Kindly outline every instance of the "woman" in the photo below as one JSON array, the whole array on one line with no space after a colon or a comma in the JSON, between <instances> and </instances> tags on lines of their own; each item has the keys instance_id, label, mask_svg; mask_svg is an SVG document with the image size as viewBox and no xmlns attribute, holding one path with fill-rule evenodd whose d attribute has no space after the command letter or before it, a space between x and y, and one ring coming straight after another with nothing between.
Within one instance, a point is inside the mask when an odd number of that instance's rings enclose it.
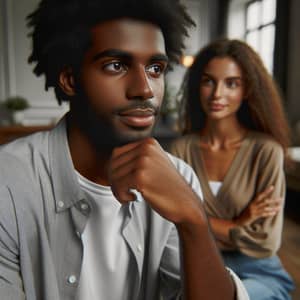
<instances>
[{"instance_id":1,"label":"woman","mask_svg":"<svg viewBox=\"0 0 300 300\"><path fill-rule=\"evenodd\" d=\"M260 58L252 48L242 41L223 39L209 45L200 51L185 78L183 88L183 130L185 135L171 144L170 152L186 161L193 167L200 180L204 195L205 206L214 233L226 265L233 269L243 281L252 300L290 299L289 293L293 288L293 281L282 266L276 254L280 246L282 230L285 189L285 179L283 167L284 159L289 142L289 131L282 107L279 93L275 84L265 68Z\"/></svg>"}]
</instances>

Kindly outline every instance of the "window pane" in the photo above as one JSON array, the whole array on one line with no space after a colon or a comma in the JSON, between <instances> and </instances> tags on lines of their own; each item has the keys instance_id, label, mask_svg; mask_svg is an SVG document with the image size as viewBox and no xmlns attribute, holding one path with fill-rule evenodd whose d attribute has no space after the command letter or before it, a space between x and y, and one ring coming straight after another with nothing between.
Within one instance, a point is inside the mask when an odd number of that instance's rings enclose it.
<instances>
[{"instance_id":1,"label":"window pane","mask_svg":"<svg viewBox=\"0 0 300 300\"><path fill-rule=\"evenodd\" d=\"M260 53L263 60L266 66L270 73L272 73L273 69L273 61L274 51L275 31L275 27L273 24L262 28L261 33L261 37L262 45Z\"/></svg>"},{"instance_id":2,"label":"window pane","mask_svg":"<svg viewBox=\"0 0 300 300\"><path fill-rule=\"evenodd\" d=\"M246 42L251 46L258 52L259 52L260 44L260 31L256 30L256 31L249 32L246 36Z\"/></svg>"},{"instance_id":3,"label":"window pane","mask_svg":"<svg viewBox=\"0 0 300 300\"><path fill-rule=\"evenodd\" d=\"M269 23L274 21L276 16L276 0L263 0L262 5L262 23L265 24Z\"/></svg>"},{"instance_id":4,"label":"window pane","mask_svg":"<svg viewBox=\"0 0 300 300\"><path fill-rule=\"evenodd\" d=\"M260 24L261 10L261 3L258 1L249 4L247 11L246 28L248 30L249 30L257 28Z\"/></svg>"}]
</instances>

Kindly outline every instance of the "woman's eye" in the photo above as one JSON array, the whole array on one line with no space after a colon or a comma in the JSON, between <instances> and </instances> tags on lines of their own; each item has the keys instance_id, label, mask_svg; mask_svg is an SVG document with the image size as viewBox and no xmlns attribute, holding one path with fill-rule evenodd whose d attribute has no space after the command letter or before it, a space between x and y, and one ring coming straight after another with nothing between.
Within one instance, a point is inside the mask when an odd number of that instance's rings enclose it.
<instances>
[{"instance_id":1,"label":"woman's eye","mask_svg":"<svg viewBox=\"0 0 300 300\"><path fill-rule=\"evenodd\" d=\"M112 63L108 63L104 65L104 70L106 70L112 72L118 73L124 71L125 71L125 66L120 62L110 62Z\"/></svg>"},{"instance_id":2,"label":"woman's eye","mask_svg":"<svg viewBox=\"0 0 300 300\"><path fill-rule=\"evenodd\" d=\"M235 88L238 87L238 84L236 80L228 80L226 83L227 87L231 88Z\"/></svg>"},{"instance_id":3,"label":"woman's eye","mask_svg":"<svg viewBox=\"0 0 300 300\"><path fill-rule=\"evenodd\" d=\"M209 86L214 84L213 80L207 77L203 77L201 80L201 84L204 85Z\"/></svg>"}]
</instances>

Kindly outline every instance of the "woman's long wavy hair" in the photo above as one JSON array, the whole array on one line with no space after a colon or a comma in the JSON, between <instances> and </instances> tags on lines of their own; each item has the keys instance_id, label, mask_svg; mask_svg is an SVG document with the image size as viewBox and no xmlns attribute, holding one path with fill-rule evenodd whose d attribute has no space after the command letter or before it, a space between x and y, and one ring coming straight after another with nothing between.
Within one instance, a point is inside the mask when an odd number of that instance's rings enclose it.
<instances>
[{"instance_id":1,"label":"woman's long wavy hair","mask_svg":"<svg viewBox=\"0 0 300 300\"><path fill-rule=\"evenodd\" d=\"M219 58L228 57L234 60L240 67L243 73L245 92L244 100L238 112L238 118L241 124L250 129L266 133L270 135L286 150L290 143L290 132L289 127L282 104L282 99L278 88L272 77L266 69L260 57L249 45L244 42L239 40L222 39L213 42L201 50L196 56L194 63L188 70L186 74L177 99L181 106L180 112L179 125L183 133L187 133L200 131L205 125L206 116L201 106L200 99L200 80L204 70L208 63L214 58Z\"/></svg>"}]
</instances>

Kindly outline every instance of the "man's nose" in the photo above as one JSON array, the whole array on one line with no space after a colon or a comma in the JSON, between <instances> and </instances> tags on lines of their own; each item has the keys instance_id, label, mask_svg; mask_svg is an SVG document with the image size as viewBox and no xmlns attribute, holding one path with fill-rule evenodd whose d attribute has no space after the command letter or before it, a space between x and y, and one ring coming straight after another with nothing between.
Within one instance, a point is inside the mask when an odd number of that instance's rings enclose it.
<instances>
[{"instance_id":1,"label":"man's nose","mask_svg":"<svg viewBox=\"0 0 300 300\"><path fill-rule=\"evenodd\" d=\"M135 71L131 74L127 90L127 99L132 100L147 100L154 97L153 91L150 82L151 79L149 79L145 69L146 68L140 67L138 69L134 70Z\"/></svg>"}]
</instances>

